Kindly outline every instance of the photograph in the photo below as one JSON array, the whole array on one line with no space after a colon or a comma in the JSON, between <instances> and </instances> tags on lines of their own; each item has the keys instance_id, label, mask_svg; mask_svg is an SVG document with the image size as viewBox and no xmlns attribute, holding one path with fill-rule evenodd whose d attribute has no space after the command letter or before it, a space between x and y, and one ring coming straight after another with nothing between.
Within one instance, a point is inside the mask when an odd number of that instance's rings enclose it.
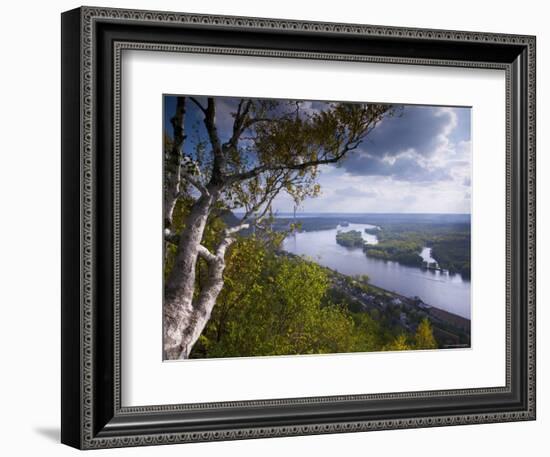
<instances>
[{"instance_id":1,"label":"photograph","mask_svg":"<svg viewBox=\"0 0 550 457\"><path fill-rule=\"evenodd\" d=\"M202 443L214 452L238 445L212 442L256 440L246 445L253 455L262 454L266 438L286 437L269 445L275 455L299 455L292 443L319 443L319 456L357 445L387 454L388 439L375 432L407 433L407 440L393 440L399 454L425 448L427 432L435 450L448 449L451 441L458 456L476 452L480 442L461 435L474 433L496 445L499 454L518 454L544 427L537 415L537 257L537 212L537 106L547 106L537 97L538 45L549 33L540 13L533 19L532 8L503 9L496 26L494 8L476 4L476 23L472 25L471 8L458 8L451 15L398 0L399 5L353 3L353 8L303 7L293 1L286 13L257 2L236 8L235 3L175 12L170 5L81 6L63 7L59 40L59 14L37 14L36 31L49 39L61 65L50 75L56 91L37 78L44 104L62 111L43 122L16 122L14 152L36 127L47 144L61 143L61 160L53 160L41 147L32 149L40 176L53 186L61 217L44 205L43 186L22 186L15 170L29 171L32 167L9 167L10 187L27 193L11 200L21 214L8 220L53 220L55 243L37 243L56 252L37 257L35 235L22 236L20 223L11 237L16 262L8 262L12 270L24 273L12 296L26 299L30 271L38 270L35 301L44 314L28 313L41 329L11 333L9 342L30 342L28 349L9 352L22 361L46 329L59 328L52 360L40 358L48 374L57 363L62 371L31 395L60 400L61 406L50 405L52 424L59 424L60 442L75 449L106 449L163 445L167 453L179 451L170 445ZM27 92L14 85L12 119L23 119L37 103L21 101ZM42 305L51 284L60 295L61 314ZM55 57L16 46L13 62L25 55ZM504 421L528 434L501 434ZM50 275L55 257L61 266L58 281ZM47 268L30 268L29 260L43 259ZM24 374L33 380L38 370L34 362ZM43 226L26 224L44 240ZM14 418L26 409L15 403ZM369 431L367 439L349 434ZM17 446L28 439L15 435ZM22 245L33 247L23 256Z\"/></svg>"},{"instance_id":2,"label":"photograph","mask_svg":"<svg viewBox=\"0 0 550 457\"><path fill-rule=\"evenodd\" d=\"M461 350L471 348L471 215L472 183L471 106L414 105L371 102L276 99L180 94L164 94L162 128L163 171L162 258L163 290L163 360L309 355L424 350Z\"/></svg>"}]
</instances>

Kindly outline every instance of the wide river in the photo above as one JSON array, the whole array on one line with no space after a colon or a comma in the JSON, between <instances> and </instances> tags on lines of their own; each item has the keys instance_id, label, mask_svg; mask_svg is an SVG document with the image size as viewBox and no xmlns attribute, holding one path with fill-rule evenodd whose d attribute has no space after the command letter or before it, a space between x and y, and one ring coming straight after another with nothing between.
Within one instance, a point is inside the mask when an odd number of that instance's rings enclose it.
<instances>
[{"instance_id":1,"label":"wide river","mask_svg":"<svg viewBox=\"0 0 550 457\"><path fill-rule=\"evenodd\" d=\"M376 236L364 233L364 228L373 228L373 225L349 223L349 226L327 230L300 232L290 235L283 241L283 249L294 254L308 257L320 264L347 275L368 275L372 284L407 297L418 296L426 303L437 308L443 309L466 318L470 319L470 303L471 285L469 280L462 279L461 275L457 274L452 275L447 272L428 270L401 265L396 262L367 257L361 248L347 248L336 243L336 236L337 230L347 231L352 230L359 230L367 243L377 243ZM431 259L429 248L424 248L421 254L425 260Z\"/></svg>"}]
</instances>

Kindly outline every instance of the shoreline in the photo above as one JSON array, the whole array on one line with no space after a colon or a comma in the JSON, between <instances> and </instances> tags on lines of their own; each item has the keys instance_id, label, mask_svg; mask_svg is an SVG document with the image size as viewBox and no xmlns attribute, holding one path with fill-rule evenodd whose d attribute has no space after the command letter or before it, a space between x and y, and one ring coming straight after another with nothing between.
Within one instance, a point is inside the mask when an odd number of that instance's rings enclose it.
<instances>
[{"instance_id":1,"label":"shoreline","mask_svg":"<svg viewBox=\"0 0 550 457\"><path fill-rule=\"evenodd\" d=\"M397 292L386 289L370 282L369 281L368 286L381 292L384 293L395 296L397 298L407 300L413 300L417 298L419 299L421 303L420 307L425 307L425 309L432 309L437 311L438 313L447 315L451 318L461 321L471 322L471 319L452 312L424 302L421 297L410 297L401 294ZM324 265L319 264L313 260L309 260L302 256L280 249L279 252L290 257L295 257L306 261L310 261L315 263L324 269L329 270L332 274L344 276L353 279L353 275L344 274ZM413 266L408 268L414 268Z\"/></svg>"},{"instance_id":2,"label":"shoreline","mask_svg":"<svg viewBox=\"0 0 550 457\"><path fill-rule=\"evenodd\" d=\"M430 304L424 303L420 297L415 297L420 299L422 301L422 305L428 309L434 310L438 313L444 314L461 321L471 322L471 319L465 317L455 313L453 313L442 308L437 307ZM393 295L399 298L407 300L412 300L416 298L414 297L408 297L393 291L388 290L371 283L369 283L369 287L370 286L381 291L382 292Z\"/></svg>"},{"instance_id":3,"label":"shoreline","mask_svg":"<svg viewBox=\"0 0 550 457\"><path fill-rule=\"evenodd\" d=\"M321 232L331 230L347 232L346 227L356 224L369 228L356 228L364 236L364 231L371 235L371 228L378 228L380 233L386 232L383 239L373 243L366 239L363 248L366 254L367 250L372 251L371 259L394 261L404 267L418 267L423 271L440 273L452 276L457 275L464 282L470 282L469 256L457 253L462 247L470 244L470 218L468 214L380 213L314 213L280 214L274 216L272 226L273 231L286 231L294 224L300 224L295 229L297 233ZM425 258L423 254L426 248L432 249L432 242L437 244L438 260ZM419 245L418 258L414 258L410 248L405 241L412 241ZM413 238L403 238L402 234L409 232ZM378 232L374 232L374 239L378 238ZM347 247L347 243L341 242L342 246Z\"/></svg>"},{"instance_id":4,"label":"shoreline","mask_svg":"<svg viewBox=\"0 0 550 457\"><path fill-rule=\"evenodd\" d=\"M409 297L380 287L368 282L364 282L359 278L341 273L303 257L280 249L278 254L308 262L312 262L324 269L328 274L332 291L346 301L350 310L354 312L362 312L375 313L389 318L392 325L399 327L408 332L414 332L421 318L426 317L431 321L434 333L442 348L470 347L471 338L471 320L453 313L423 302L420 297Z\"/></svg>"},{"instance_id":5,"label":"shoreline","mask_svg":"<svg viewBox=\"0 0 550 457\"><path fill-rule=\"evenodd\" d=\"M460 315L432 305L422 301L421 297L408 297L397 292L385 289L373 283L368 282L368 286L379 291L379 292L394 296L397 298L407 300L413 300L416 298L420 299L421 305L427 309L431 309L435 310L439 313L442 313L459 320L470 322L470 319ZM314 261L293 253L281 249L278 252L289 257L292 257L315 263L324 269L329 270L333 274L347 277L354 280L354 276L341 273L326 266L321 265Z\"/></svg>"}]
</instances>

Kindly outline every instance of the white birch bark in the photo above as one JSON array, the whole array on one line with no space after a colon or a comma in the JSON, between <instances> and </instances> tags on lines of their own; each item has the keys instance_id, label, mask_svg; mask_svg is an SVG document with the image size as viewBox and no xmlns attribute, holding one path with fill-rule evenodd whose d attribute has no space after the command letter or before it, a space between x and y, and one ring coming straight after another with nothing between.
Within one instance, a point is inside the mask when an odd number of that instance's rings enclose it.
<instances>
[{"instance_id":1,"label":"white birch bark","mask_svg":"<svg viewBox=\"0 0 550 457\"><path fill-rule=\"evenodd\" d=\"M187 359L193 347L209 320L219 294L224 286L223 273L225 269L225 258L226 250L234 241L233 235L240 230L247 228L249 224L243 224L225 230L215 253L211 253L201 242L209 212L214 200L212 196L203 196L193 208L188 218L186 227L180 236L176 261L165 290L164 313L164 354L167 359ZM208 265L208 276L197 297L194 296L195 288L196 266L199 255L205 259Z\"/></svg>"},{"instance_id":2,"label":"white birch bark","mask_svg":"<svg viewBox=\"0 0 550 457\"><path fill-rule=\"evenodd\" d=\"M172 359L182 358L182 355L186 355L190 352L189 337L193 332L194 321L197 317L193 304L193 299L195 287L196 267L199 249L210 210L213 203L213 196L204 194L194 205L186 221L186 226L180 234L177 252L173 268L166 282L163 313L164 347L165 358Z\"/></svg>"},{"instance_id":3,"label":"white birch bark","mask_svg":"<svg viewBox=\"0 0 550 457\"><path fill-rule=\"evenodd\" d=\"M244 224L225 230L215 252L210 252L201 244L208 217L222 191L235 183L248 180L267 172L275 173L274 180L254 207L249 210L252 215L264 204L266 208L260 219L265 215L277 193L292 181L291 171L299 172L319 165L335 163L357 147L382 116L387 108L383 110L375 105L369 106L360 113L359 124L335 151L333 143L328 150L320 150L322 154L306 161L274 163L261 163L248 170L225 176L227 156L236 148L240 135L255 122L276 121L272 119L250 118L251 102L241 101L235 115L232 138L222 146L217 130L215 120L216 106L213 98L208 98L206 107L193 97L189 99L205 114L204 123L212 146L213 162L208 184L182 169L180 149L185 139L183 124L185 112L185 100L180 97L172 123L174 128L174 144L167 158L167 168L164 209L166 240L178 244L174 265L165 286L163 325L164 337L164 354L167 359L188 359L193 347L209 320L219 294L224 284L225 252L234 239L233 234L249 225ZM185 227L179 235L172 233L171 228L173 210L180 191L180 179L184 179L198 190L201 196L194 204L185 222ZM200 255L208 263L208 275L199 293L195 293L197 259Z\"/></svg>"}]
</instances>

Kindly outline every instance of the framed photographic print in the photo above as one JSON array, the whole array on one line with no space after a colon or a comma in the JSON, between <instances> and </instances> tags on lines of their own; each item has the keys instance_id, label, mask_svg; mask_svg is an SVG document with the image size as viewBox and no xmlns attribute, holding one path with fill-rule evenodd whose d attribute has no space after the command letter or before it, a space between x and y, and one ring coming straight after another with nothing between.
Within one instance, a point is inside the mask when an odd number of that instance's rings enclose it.
<instances>
[{"instance_id":1,"label":"framed photographic print","mask_svg":"<svg viewBox=\"0 0 550 457\"><path fill-rule=\"evenodd\" d=\"M527 36L82 7L62 14L62 443L84 449L526 420L535 419L535 37Z\"/></svg>"}]
</instances>

